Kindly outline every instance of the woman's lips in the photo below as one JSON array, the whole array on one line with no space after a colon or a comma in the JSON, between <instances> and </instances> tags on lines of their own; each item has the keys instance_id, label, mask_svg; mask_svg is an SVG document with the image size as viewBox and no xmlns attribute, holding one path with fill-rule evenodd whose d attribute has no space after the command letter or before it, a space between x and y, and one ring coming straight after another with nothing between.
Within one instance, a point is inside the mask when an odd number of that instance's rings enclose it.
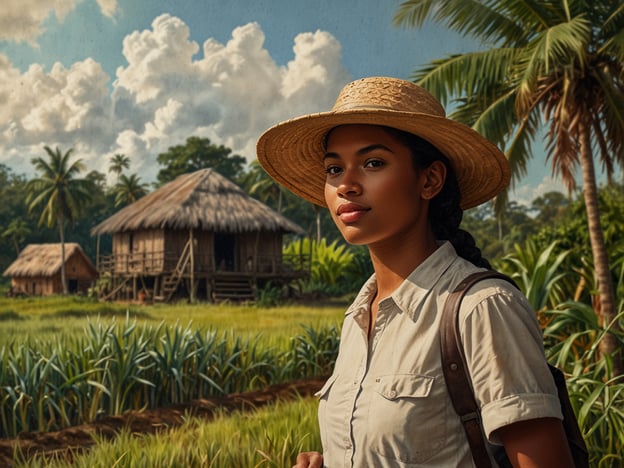
<instances>
[{"instance_id":1,"label":"woman's lips","mask_svg":"<svg viewBox=\"0 0 624 468\"><path fill-rule=\"evenodd\" d=\"M346 203L339 206L336 212L340 220L344 223L352 223L357 221L363 217L370 209L358 204L350 203Z\"/></svg>"}]
</instances>

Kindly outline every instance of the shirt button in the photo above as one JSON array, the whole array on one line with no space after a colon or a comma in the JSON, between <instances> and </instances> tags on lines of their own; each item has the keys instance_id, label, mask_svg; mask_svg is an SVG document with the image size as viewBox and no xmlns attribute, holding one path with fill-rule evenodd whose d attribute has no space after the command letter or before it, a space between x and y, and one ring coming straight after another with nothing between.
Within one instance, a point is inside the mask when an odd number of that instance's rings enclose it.
<instances>
[{"instance_id":1,"label":"shirt button","mask_svg":"<svg viewBox=\"0 0 624 468\"><path fill-rule=\"evenodd\" d=\"M391 390L389 393L389 397L391 398L395 398L397 396L397 392L395 390Z\"/></svg>"}]
</instances>

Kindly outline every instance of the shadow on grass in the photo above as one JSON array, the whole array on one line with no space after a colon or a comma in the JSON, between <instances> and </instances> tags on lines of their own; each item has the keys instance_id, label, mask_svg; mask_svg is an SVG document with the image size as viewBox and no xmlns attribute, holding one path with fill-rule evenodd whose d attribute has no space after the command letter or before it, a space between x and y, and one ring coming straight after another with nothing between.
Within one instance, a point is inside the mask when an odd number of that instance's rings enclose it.
<instances>
[{"instance_id":1,"label":"shadow on grass","mask_svg":"<svg viewBox=\"0 0 624 468\"><path fill-rule=\"evenodd\" d=\"M95 307L87 309L75 308L61 309L51 314L46 315L45 318L53 319L62 318L75 318L100 317L119 317L124 318L127 316L131 318L152 319L152 316L148 313L144 311L133 309L120 309L104 305L103 306Z\"/></svg>"},{"instance_id":2,"label":"shadow on grass","mask_svg":"<svg viewBox=\"0 0 624 468\"><path fill-rule=\"evenodd\" d=\"M21 316L16 312L12 310L3 310L5 311L0 311L0 322L9 321L19 321L26 320L25 318Z\"/></svg>"}]
</instances>

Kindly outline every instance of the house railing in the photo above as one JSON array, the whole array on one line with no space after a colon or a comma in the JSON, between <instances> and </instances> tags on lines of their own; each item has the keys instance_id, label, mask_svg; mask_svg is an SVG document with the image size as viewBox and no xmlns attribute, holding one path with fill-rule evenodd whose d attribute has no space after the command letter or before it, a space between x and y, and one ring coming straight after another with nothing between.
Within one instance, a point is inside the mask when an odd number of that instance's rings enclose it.
<instances>
[{"instance_id":1,"label":"house railing","mask_svg":"<svg viewBox=\"0 0 624 468\"><path fill-rule=\"evenodd\" d=\"M310 254L264 255L252 256L242 263L240 268L230 267L220 267L216 263L215 255L201 255L196 254L193 260L194 272L206 274L224 272L229 272L263 276L277 275L290 276L300 276L310 272ZM133 274L150 276L168 273L174 270L180 259L181 254L163 251L147 252L100 255L98 264L100 273L109 273L115 275L129 275Z\"/></svg>"}]
</instances>

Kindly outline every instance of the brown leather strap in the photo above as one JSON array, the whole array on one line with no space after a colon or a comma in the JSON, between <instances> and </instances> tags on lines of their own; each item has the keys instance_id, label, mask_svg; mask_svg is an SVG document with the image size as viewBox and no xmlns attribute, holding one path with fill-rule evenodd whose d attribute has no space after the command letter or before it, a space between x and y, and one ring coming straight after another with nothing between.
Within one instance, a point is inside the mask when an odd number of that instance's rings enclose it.
<instances>
[{"instance_id":1,"label":"brown leather strap","mask_svg":"<svg viewBox=\"0 0 624 468\"><path fill-rule=\"evenodd\" d=\"M443 308L440 326L440 330L442 367L447 388L455 410L460 417L470 446L474 462L478 468L488 468L492 466L482 432L480 411L474 397L465 363L465 358L459 328L459 307L465 293L477 282L487 278L499 278L515 284L510 278L498 272L489 270L472 274L465 278L451 293L448 297Z\"/></svg>"}]
</instances>

